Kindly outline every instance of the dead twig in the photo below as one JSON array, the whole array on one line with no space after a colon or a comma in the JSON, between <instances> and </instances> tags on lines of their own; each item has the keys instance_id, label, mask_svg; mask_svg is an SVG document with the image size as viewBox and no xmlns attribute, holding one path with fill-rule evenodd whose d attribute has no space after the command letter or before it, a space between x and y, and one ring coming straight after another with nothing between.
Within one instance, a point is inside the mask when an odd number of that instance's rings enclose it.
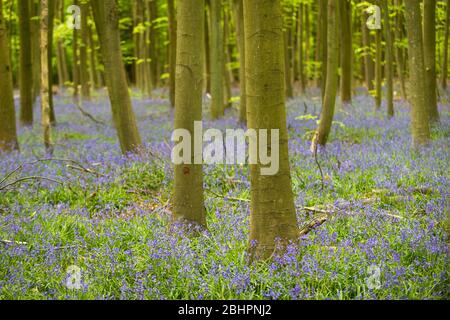
<instances>
[{"instance_id":1,"label":"dead twig","mask_svg":"<svg viewBox=\"0 0 450 320\"><path fill-rule=\"evenodd\" d=\"M301 236L305 236L306 235L310 232L317 228L323 224L328 220L328 214L324 214L310 221L307 225L300 229L299 235Z\"/></svg>"}]
</instances>

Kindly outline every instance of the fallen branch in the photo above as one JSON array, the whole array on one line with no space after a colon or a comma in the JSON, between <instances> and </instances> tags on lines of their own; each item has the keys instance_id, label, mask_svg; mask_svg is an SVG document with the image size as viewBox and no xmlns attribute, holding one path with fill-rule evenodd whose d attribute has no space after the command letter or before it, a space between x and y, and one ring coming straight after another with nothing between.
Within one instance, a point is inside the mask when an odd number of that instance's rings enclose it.
<instances>
[{"instance_id":1,"label":"fallen branch","mask_svg":"<svg viewBox=\"0 0 450 320\"><path fill-rule=\"evenodd\" d=\"M211 194L218 198L226 199L231 201L242 202L250 202L250 199L242 198L233 197L225 196L219 194L207 189L206 191Z\"/></svg>"},{"instance_id":2,"label":"fallen branch","mask_svg":"<svg viewBox=\"0 0 450 320\"><path fill-rule=\"evenodd\" d=\"M96 123L102 125L106 125L106 123L102 121L97 119L92 115L84 109L81 106L78 102L74 104L81 113L83 115L91 120Z\"/></svg>"},{"instance_id":3,"label":"fallen branch","mask_svg":"<svg viewBox=\"0 0 450 320\"><path fill-rule=\"evenodd\" d=\"M323 224L328 220L328 214L324 214L320 216L316 218L315 218L311 221L305 226L301 229L300 230L299 235L302 236L306 235L310 232L317 228Z\"/></svg>"},{"instance_id":4,"label":"fallen branch","mask_svg":"<svg viewBox=\"0 0 450 320\"><path fill-rule=\"evenodd\" d=\"M10 187L22 182L32 180L43 180L52 182L63 185L63 182L54 179L38 176L29 176L31 177L27 177L21 178L10 183L0 187L0 191L3 191Z\"/></svg>"}]
</instances>

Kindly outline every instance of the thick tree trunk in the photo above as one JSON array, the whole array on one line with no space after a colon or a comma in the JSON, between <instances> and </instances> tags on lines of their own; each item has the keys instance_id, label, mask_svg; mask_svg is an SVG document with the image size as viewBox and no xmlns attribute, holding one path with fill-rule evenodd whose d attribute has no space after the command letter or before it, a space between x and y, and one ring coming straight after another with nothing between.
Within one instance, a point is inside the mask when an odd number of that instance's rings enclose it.
<instances>
[{"instance_id":1,"label":"thick tree trunk","mask_svg":"<svg viewBox=\"0 0 450 320\"><path fill-rule=\"evenodd\" d=\"M20 72L19 76L20 88L20 121L22 125L31 126L33 122L33 81L32 83L33 75L32 53L31 46L30 5L30 1L18 1L19 19L20 47Z\"/></svg>"},{"instance_id":2,"label":"thick tree trunk","mask_svg":"<svg viewBox=\"0 0 450 320\"><path fill-rule=\"evenodd\" d=\"M223 33L221 23L222 4L221 0L215 0L210 2L211 30L211 45L210 49L211 57L210 55L211 73L211 93L212 97L211 110L211 114L213 119L221 118L224 114L224 93L223 80L224 66L223 68L224 60Z\"/></svg>"},{"instance_id":3,"label":"thick tree trunk","mask_svg":"<svg viewBox=\"0 0 450 320\"><path fill-rule=\"evenodd\" d=\"M0 0L0 94L0 151L7 151L19 149L17 137L14 100L13 95L13 88L12 67L10 61L10 52L8 42L8 36L5 22L3 18L3 4Z\"/></svg>"},{"instance_id":4,"label":"thick tree trunk","mask_svg":"<svg viewBox=\"0 0 450 320\"><path fill-rule=\"evenodd\" d=\"M342 39L340 47L341 67L340 95L342 103L346 104L351 103L352 99L352 59L353 55L352 32L351 20L352 6L350 0L341 1L340 8L340 25L341 39Z\"/></svg>"},{"instance_id":5,"label":"thick tree trunk","mask_svg":"<svg viewBox=\"0 0 450 320\"><path fill-rule=\"evenodd\" d=\"M429 117L431 123L435 123L439 121L439 114L437 102L437 88L436 65L436 0L424 0L423 34L424 48L424 58L426 74L425 75L426 82L425 83L426 88L425 89L426 99Z\"/></svg>"},{"instance_id":6,"label":"thick tree trunk","mask_svg":"<svg viewBox=\"0 0 450 320\"><path fill-rule=\"evenodd\" d=\"M339 41L337 24L339 20L339 0L329 0L328 5L328 27L327 50L327 76L322 110L318 129L313 144L318 144L322 146L326 145L332 125L334 115L338 81L338 56L337 54L339 46Z\"/></svg>"},{"instance_id":7,"label":"thick tree trunk","mask_svg":"<svg viewBox=\"0 0 450 320\"><path fill-rule=\"evenodd\" d=\"M46 153L52 156L53 152L53 146L51 134L51 116L50 101L49 101L51 93L49 86L48 50L49 50L48 36L49 16L49 0L41 0L41 9L40 32L40 51L41 63L41 82L40 86L41 90L41 122L43 129L43 136Z\"/></svg>"},{"instance_id":8,"label":"thick tree trunk","mask_svg":"<svg viewBox=\"0 0 450 320\"><path fill-rule=\"evenodd\" d=\"M204 50L198 50L204 47L204 0L184 0L178 2L177 11L177 48L176 95L175 120L174 125L175 129L187 129L191 135L191 146L194 146L194 121L202 121L202 102L203 80ZM191 163L175 165L174 172L174 197L173 208L174 218L176 222L199 225L206 228L206 219L204 206L202 165L194 163L195 152L191 152Z\"/></svg>"},{"instance_id":9,"label":"thick tree trunk","mask_svg":"<svg viewBox=\"0 0 450 320\"><path fill-rule=\"evenodd\" d=\"M417 148L429 142L430 134L427 107L426 108L425 81L424 77L425 71L425 67L423 49L423 42L421 20L420 0L408 0L404 2L406 7L405 13L409 47L409 66L410 72L409 87L410 93L408 94L412 107L411 113L413 146Z\"/></svg>"},{"instance_id":10,"label":"thick tree trunk","mask_svg":"<svg viewBox=\"0 0 450 320\"><path fill-rule=\"evenodd\" d=\"M177 34L176 13L174 0L168 0L168 8L169 30L169 43L170 41L169 48L169 70L170 76L169 81L170 99L170 103L173 108L175 106L175 102L176 64L176 52L177 44L176 42Z\"/></svg>"},{"instance_id":11,"label":"thick tree trunk","mask_svg":"<svg viewBox=\"0 0 450 320\"><path fill-rule=\"evenodd\" d=\"M240 69L239 67L240 95L239 120L242 123L246 123L247 119L246 96L246 92L245 69L246 65L245 60L245 38L244 27L243 4L243 0L233 0L235 17L236 29L237 45L239 53L239 59Z\"/></svg>"},{"instance_id":12,"label":"thick tree trunk","mask_svg":"<svg viewBox=\"0 0 450 320\"><path fill-rule=\"evenodd\" d=\"M293 198L289 162L285 104L285 81L283 20L282 9L279 0L274 1L244 0L244 15L246 47L246 73L247 89L248 127L252 129L275 129L279 130L279 172L274 175L261 175L262 166L260 162L251 166L251 204L250 227L250 253L253 260L270 258L277 248L277 240L284 244L290 241L295 241L299 235Z\"/></svg>"},{"instance_id":13,"label":"thick tree trunk","mask_svg":"<svg viewBox=\"0 0 450 320\"><path fill-rule=\"evenodd\" d=\"M118 11L115 0L91 1L95 21L99 36L101 50L105 68L105 77L110 99L114 122L118 135L121 149L124 154L130 152L139 152L141 148L141 141L137 127L135 116L133 112L125 71L120 43L119 20Z\"/></svg>"}]
</instances>

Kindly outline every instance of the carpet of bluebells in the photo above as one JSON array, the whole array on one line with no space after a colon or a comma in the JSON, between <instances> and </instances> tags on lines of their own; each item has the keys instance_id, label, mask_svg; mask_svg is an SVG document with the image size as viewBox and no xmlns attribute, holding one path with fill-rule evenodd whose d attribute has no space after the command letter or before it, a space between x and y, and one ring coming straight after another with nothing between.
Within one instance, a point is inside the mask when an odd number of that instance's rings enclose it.
<instances>
[{"instance_id":1,"label":"carpet of bluebells","mask_svg":"<svg viewBox=\"0 0 450 320\"><path fill-rule=\"evenodd\" d=\"M0 299L449 299L449 250L448 229L450 108L448 97L442 97L440 126L433 128L431 145L420 152L411 149L409 108L405 102L396 101L396 118L389 121L383 111L375 112L373 98L365 94L356 96L351 106L338 106L329 145L316 155L322 174L309 148L320 110L320 101L312 97L293 99L287 105L292 175L299 228L312 220L321 212L328 213L328 220L290 246L284 256L276 256L272 261L249 264L246 253L249 230L249 172L247 166L205 166L205 204L209 229L196 237L188 237L170 227L173 172L170 160L173 111L165 98L166 92L157 92L151 101L133 94L133 104L146 150L141 156L121 156L105 93L101 93L82 107L102 124L92 121L76 108L69 93L54 98L58 123L54 131L55 153L50 160L44 153L41 129L37 123L33 129L19 128L21 152L0 155ZM237 128L235 106L227 110L225 119L213 122L209 119L208 102L205 98L204 128ZM73 265L82 270L77 287L71 286ZM36 109L36 120L41 116Z\"/></svg>"}]
</instances>

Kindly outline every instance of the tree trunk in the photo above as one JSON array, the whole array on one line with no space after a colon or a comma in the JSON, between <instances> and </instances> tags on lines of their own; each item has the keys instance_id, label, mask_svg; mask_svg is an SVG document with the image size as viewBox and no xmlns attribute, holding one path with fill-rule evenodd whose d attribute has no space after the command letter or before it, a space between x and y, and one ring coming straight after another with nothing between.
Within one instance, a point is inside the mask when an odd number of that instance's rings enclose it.
<instances>
[{"instance_id":1,"label":"tree trunk","mask_svg":"<svg viewBox=\"0 0 450 320\"><path fill-rule=\"evenodd\" d=\"M169 67L170 79L169 77L170 103L173 108L175 105L175 95L176 61L176 42L177 34L176 13L174 0L168 0L168 8L169 30L169 59L170 59L169 63Z\"/></svg>"},{"instance_id":2,"label":"tree trunk","mask_svg":"<svg viewBox=\"0 0 450 320\"><path fill-rule=\"evenodd\" d=\"M88 45L88 23L87 21L89 13L89 8L87 3L81 3L81 40L79 48L80 54L80 64L79 68L82 99L85 100L89 100L91 99L89 79L88 60L88 55L87 51Z\"/></svg>"},{"instance_id":3,"label":"tree trunk","mask_svg":"<svg viewBox=\"0 0 450 320\"><path fill-rule=\"evenodd\" d=\"M300 4L298 14L299 15L298 20L298 61L298 70L300 85L300 89L302 94L304 94L306 89L305 63L304 39L304 9L305 5L304 4Z\"/></svg>"},{"instance_id":4,"label":"tree trunk","mask_svg":"<svg viewBox=\"0 0 450 320\"><path fill-rule=\"evenodd\" d=\"M404 100L407 100L406 86L405 73L405 61L404 57L403 50L400 46L397 46L395 53L397 65L397 72L399 76L402 96ZM396 18L395 37L398 41L402 40L403 31L402 15L397 12ZM401 6L401 0L395 0L395 6Z\"/></svg>"},{"instance_id":5,"label":"tree trunk","mask_svg":"<svg viewBox=\"0 0 450 320\"><path fill-rule=\"evenodd\" d=\"M289 162L285 102L285 81L283 19L281 4L279 0L274 1L244 0L244 15L246 47L246 67L248 122L248 128L255 129L279 130L279 171L274 175L261 175L261 163L251 165L251 204L250 227L250 252L252 260L265 259L270 258L277 248L278 240L285 244L290 241L295 241L299 235L293 198ZM271 133L268 138L270 142Z\"/></svg>"},{"instance_id":6,"label":"tree trunk","mask_svg":"<svg viewBox=\"0 0 450 320\"><path fill-rule=\"evenodd\" d=\"M133 112L125 71L120 43L119 20L118 11L115 0L91 1L95 21L99 36L100 45L105 68L105 77L110 99L114 123L117 131L122 152L125 154L129 152L139 152L141 147L141 141L137 127L135 116Z\"/></svg>"},{"instance_id":7,"label":"tree trunk","mask_svg":"<svg viewBox=\"0 0 450 320\"><path fill-rule=\"evenodd\" d=\"M156 29L154 21L158 18L158 7L155 0L148 0L148 4L149 14L151 24L149 34L149 43L150 66L151 88L157 88L159 84L159 71L157 46L158 34L158 29Z\"/></svg>"},{"instance_id":8,"label":"tree trunk","mask_svg":"<svg viewBox=\"0 0 450 320\"><path fill-rule=\"evenodd\" d=\"M449 35L450 9L450 1L448 0L447 0L447 4L445 29L444 46L444 51L442 59L442 65L441 86L444 91L445 90L447 89L448 64L449 39Z\"/></svg>"},{"instance_id":9,"label":"tree trunk","mask_svg":"<svg viewBox=\"0 0 450 320\"><path fill-rule=\"evenodd\" d=\"M408 0L404 2L406 7L405 13L409 47L409 64L410 74L409 85L410 93L408 94L412 107L411 113L413 146L417 148L428 143L430 138L430 134L428 116L428 111L426 106L425 83L424 75L425 73L425 67L423 49L423 44L421 20L420 0Z\"/></svg>"},{"instance_id":10,"label":"tree trunk","mask_svg":"<svg viewBox=\"0 0 450 320\"><path fill-rule=\"evenodd\" d=\"M376 29L378 30L375 30L376 54L375 65L375 99L376 109L380 111L382 99L382 45L381 40L382 37L381 30Z\"/></svg>"},{"instance_id":11,"label":"tree trunk","mask_svg":"<svg viewBox=\"0 0 450 320\"><path fill-rule=\"evenodd\" d=\"M313 145L318 144L322 146L326 145L332 125L334 114L338 80L338 56L337 54L339 46L338 30L337 26L339 14L339 0L329 0L328 5L328 23L327 54L327 74L324 98L323 103L319 126L317 130L316 137L314 138Z\"/></svg>"},{"instance_id":12,"label":"tree trunk","mask_svg":"<svg viewBox=\"0 0 450 320\"><path fill-rule=\"evenodd\" d=\"M342 39L340 47L341 66L341 70L340 93L342 103L346 104L351 103L352 99L352 58L353 54L352 33L351 18L352 8L351 1L347 0L343 0L340 5L340 22L341 39Z\"/></svg>"},{"instance_id":13,"label":"tree trunk","mask_svg":"<svg viewBox=\"0 0 450 320\"><path fill-rule=\"evenodd\" d=\"M424 58L426 74L425 75L426 82L425 83L425 91L429 117L430 123L435 123L439 121L439 114L437 102L437 88L436 65L436 0L424 0L423 34L424 48Z\"/></svg>"},{"instance_id":14,"label":"tree trunk","mask_svg":"<svg viewBox=\"0 0 450 320\"><path fill-rule=\"evenodd\" d=\"M6 26L3 17L3 2L0 0L0 93L0 142L0 151L18 150L19 146L17 138L15 111L13 92L13 88L12 67L10 61L10 52L8 42L8 36Z\"/></svg>"},{"instance_id":15,"label":"tree trunk","mask_svg":"<svg viewBox=\"0 0 450 320\"><path fill-rule=\"evenodd\" d=\"M382 7L384 22L384 31L386 42L385 68L386 83L387 89L386 87L387 113L388 117L390 118L394 117L393 91L393 47L391 30L390 23L390 17L389 13L388 0L382 0Z\"/></svg>"},{"instance_id":16,"label":"tree trunk","mask_svg":"<svg viewBox=\"0 0 450 320\"><path fill-rule=\"evenodd\" d=\"M245 70L246 65L245 58L245 42L244 25L243 4L243 0L233 0L235 17L236 25L236 29L237 45L239 53L239 59L240 69L239 67L240 95L239 120L242 124L247 122L246 93L246 89Z\"/></svg>"},{"instance_id":17,"label":"tree trunk","mask_svg":"<svg viewBox=\"0 0 450 320\"><path fill-rule=\"evenodd\" d=\"M365 49L364 60L366 85L369 91L372 91L374 88L374 65L372 52L371 47L371 38L370 31L366 24L368 15L364 13L361 16L361 24L363 41L363 45Z\"/></svg>"},{"instance_id":18,"label":"tree trunk","mask_svg":"<svg viewBox=\"0 0 450 320\"><path fill-rule=\"evenodd\" d=\"M45 150L47 154L52 155L53 153L53 146L51 134L51 116L50 101L49 101L51 93L49 86L48 52L49 48L48 38L49 14L49 4L48 0L41 0L41 9L40 32L40 46L41 68L41 82L40 86L41 90L41 122L43 129Z\"/></svg>"},{"instance_id":19,"label":"tree trunk","mask_svg":"<svg viewBox=\"0 0 450 320\"><path fill-rule=\"evenodd\" d=\"M33 85L32 94L33 106L40 93L41 71L40 44L40 0L31 0L30 14L31 24L31 30L30 34L31 38L32 62L32 66L33 70L32 77L29 78Z\"/></svg>"},{"instance_id":20,"label":"tree trunk","mask_svg":"<svg viewBox=\"0 0 450 320\"><path fill-rule=\"evenodd\" d=\"M211 110L211 114L213 119L221 118L224 114L224 101L223 78L224 69L223 65L224 61L223 34L221 25L222 7L222 0L215 0L210 2L211 28L211 45L210 50L211 54L210 58L211 68L211 93L212 97Z\"/></svg>"},{"instance_id":21,"label":"tree trunk","mask_svg":"<svg viewBox=\"0 0 450 320\"><path fill-rule=\"evenodd\" d=\"M174 125L175 129L187 129L191 135L191 146L194 146L194 122L202 119L203 66L204 62L204 50L198 50L204 47L204 0L184 0L178 2L177 15L178 30L177 35L177 46L176 95L175 120ZM173 208L174 218L176 222L199 225L206 228L206 220L203 193L203 176L201 164L195 164L194 157L195 152L191 152L191 163L175 165L174 172L174 197Z\"/></svg>"},{"instance_id":22,"label":"tree trunk","mask_svg":"<svg viewBox=\"0 0 450 320\"><path fill-rule=\"evenodd\" d=\"M22 125L31 126L33 122L33 81L32 83L33 75L33 69L32 58L31 41L30 10L29 1L18 1L19 19L20 47L20 73L19 77L20 87L20 121Z\"/></svg>"},{"instance_id":23,"label":"tree trunk","mask_svg":"<svg viewBox=\"0 0 450 320\"><path fill-rule=\"evenodd\" d=\"M78 103L79 95L80 76L79 45L78 41L79 37L79 32L75 27L73 30L73 44L72 42L73 50L73 58L72 73L73 87L74 93L73 91L73 96L77 104ZM78 5L78 0L74 0L74 5Z\"/></svg>"}]
</instances>

